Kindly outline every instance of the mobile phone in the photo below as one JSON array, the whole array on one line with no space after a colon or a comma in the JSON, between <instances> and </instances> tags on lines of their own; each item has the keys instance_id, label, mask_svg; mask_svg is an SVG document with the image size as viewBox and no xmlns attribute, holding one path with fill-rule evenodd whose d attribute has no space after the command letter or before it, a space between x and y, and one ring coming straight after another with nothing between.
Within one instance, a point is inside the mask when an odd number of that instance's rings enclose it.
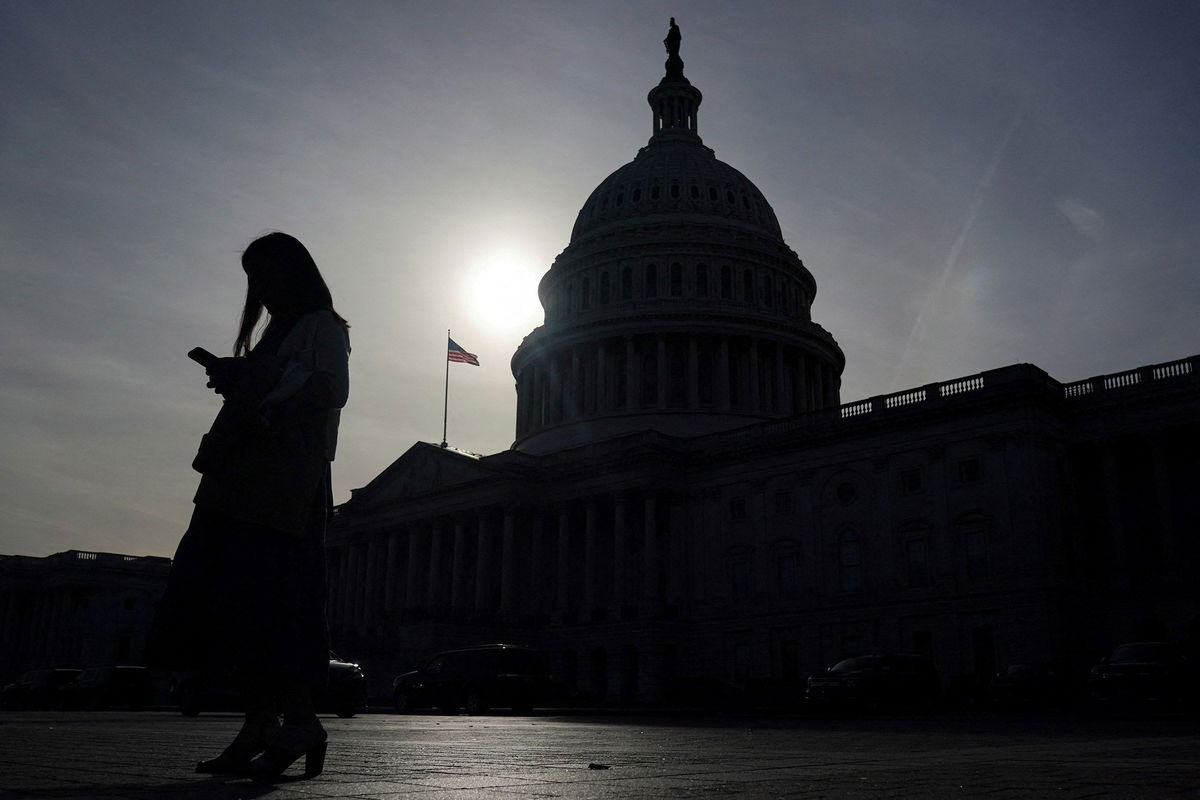
<instances>
[{"instance_id":1,"label":"mobile phone","mask_svg":"<svg viewBox=\"0 0 1200 800\"><path fill-rule=\"evenodd\" d=\"M187 353L187 357L206 368L209 368L219 361L219 357L200 347L195 347Z\"/></svg>"}]
</instances>

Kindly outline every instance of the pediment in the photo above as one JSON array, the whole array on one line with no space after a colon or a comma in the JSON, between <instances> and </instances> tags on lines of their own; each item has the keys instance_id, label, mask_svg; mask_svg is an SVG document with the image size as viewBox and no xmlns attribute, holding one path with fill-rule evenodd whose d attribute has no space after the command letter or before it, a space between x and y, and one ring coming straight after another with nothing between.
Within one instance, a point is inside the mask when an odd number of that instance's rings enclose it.
<instances>
[{"instance_id":1,"label":"pediment","mask_svg":"<svg viewBox=\"0 0 1200 800\"><path fill-rule=\"evenodd\" d=\"M494 476L493 470L482 464L479 456L450 448L443 448L419 441L363 488L352 491L352 502L359 508L384 505L444 490L450 487L479 481Z\"/></svg>"}]
</instances>

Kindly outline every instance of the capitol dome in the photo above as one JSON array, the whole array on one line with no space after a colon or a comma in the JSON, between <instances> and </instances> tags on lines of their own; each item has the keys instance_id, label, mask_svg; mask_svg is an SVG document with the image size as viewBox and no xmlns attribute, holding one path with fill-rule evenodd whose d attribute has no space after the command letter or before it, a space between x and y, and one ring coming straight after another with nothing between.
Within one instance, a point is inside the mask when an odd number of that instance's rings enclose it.
<instances>
[{"instance_id":1,"label":"capitol dome","mask_svg":"<svg viewBox=\"0 0 1200 800\"><path fill-rule=\"evenodd\" d=\"M538 285L546 321L525 338L511 360L518 396L515 450L541 454L645 429L685 438L837 405L844 357L833 337L809 317L817 283L784 239L774 211L757 187L735 168L717 159L698 134L698 111L703 95L683 74L679 30L673 19L667 45L666 76L647 94L652 113L652 136L636 157L603 180L582 205L567 245Z\"/></svg>"},{"instance_id":2,"label":"capitol dome","mask_svg":"<svg viewBox=\"0 0 1200 800\"><path fill-rule=\"evenodd\" d=\"M757 187L739 171L716 158L713 150L703 145L697 136L682 137L659 134L632 161L616 170L597 186L579 212L571 236L572 244L610 226L626 224L632 220L652 223L661 216L746 226L783 240L781 230L773 210Z\"/></svg>"}]
</instances>

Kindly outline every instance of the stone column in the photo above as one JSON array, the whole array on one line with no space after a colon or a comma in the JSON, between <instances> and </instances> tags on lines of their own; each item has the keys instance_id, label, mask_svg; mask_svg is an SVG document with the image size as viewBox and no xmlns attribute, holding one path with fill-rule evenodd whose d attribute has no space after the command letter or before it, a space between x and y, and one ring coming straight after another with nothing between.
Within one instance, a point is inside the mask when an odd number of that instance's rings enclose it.
<instances>
[{"instance_id":1,"label":"stone column","mask_svg":"<svg viewBox=\"0 0 1200 800\"><path fill-rule=\"evenodd\" d=\"M445 536L446 532L442 520L435 520L430 523L430 550L427 595L427 605L432 610L440 609L444 604L446 594L445 577Z\"/></svg>"},{"instance_id":2,"label":"stone column","mask_svg":"<svg viewBox=\"0 0 1200 800\"><path fill-rule=\"evenodd\" d=\"M585 515L585 554L584 577L584 608L590 612L596 606L597 566L597 502L594 497L587 500Z\"/></svg>"},{"instance_id":3,"label":"stone column","mask_svg":"<svg viewBox=\"0 0 1200 800\"><path fill-rule=\"evenodd\" d=\"M627 569L626 552L628 537L628 503L625 493L617 492L614 497L613 549L612 554L613 567L612 582L612 604L614 608L614 620L621 619L621 610L627 601L626 578Z\"/></svg>"},{"instance_id":4,"label":"stone column","mask_svg":"<svg viewBox=\"0 0 1200 800\"><path fill-rule=\"evenodd\" d=\"M501 557L502 570L501 575L501 611L506 612L512 612L516 607L519 591L517 570L518 560L515 524L515 514L510 510L505 512L503 520L502 545L503 549Z\"/></svg>"},{"instance_id":5,"label":"stone column","mask_svg":"<svg viewBox=\"0 0 1200 800\"><path fill-rule=\"evenodd\" d=\"M492 592L492 578L494 565L491 558L491 545L490 522L486 511L481 511L478 519L476 565L475 598L475 608L478 612L491 610Z\"/></svg>"},{"instance_id":6,"label":"stone column","mask_svg":"<svg viewBox=\"0 0 1200 800\"><path fill-rule=\"evenodd\" d=\"M543 613L542 603L545 596L543 584L545 578L544 574L545 544L545 531L544 516L541 510L537 510L533 518L531 539L530 572L528 586L530 590L526 593L524 606L527 613L536 615Z\"/></svg>"},{"instance_id":7,"label":"stone column","mask_svg":"<svg viewBox=\"0 0 1200 800\"><path fill-rule=\"evenodd\" d=\"M1167 443L1162 432L1151 435L1150 446L1151 468L1151 480L1155 501L1155 512L1160 533L1161 551L1159 555L1160 561L1156 567L1168 583L1181 583L1182 555L1182 542L1178 540L1182 526L1177 526L1173 503L1174 499L1170 484L1172 476L1166 452Z\"/></svg>"},{"instance_id":8,"label":"stone column","mask_svg":"<svg viewBox=\"0 0 1200 800\"><path fill-rule=\"evenodd\" d=\"M808 398L807 365L808 360L806 355L800 353L797 358L795 370L795 388L796 400L795 407L797 412L805 412L811 410L811 408Z\"/></svg>"},{"instance_id":9,"label":"stone column","mask_svg":"<svg viewBox=\"0 0 1200 800\"><path fill-rule=\"evenodd\" d=\"M647 491L644 496L643 551L643 583L641 592L645 609L649 612L655 611L659 606L658 577L657 526L657 500L655 491Z\"/></svg>"},{"instance_id":10,"label":"stone column","mask_svg":"<svg viewBox=\"0 0 1200 800\"><path fill-rule=\"evenodd\" d=\"M728 336L722 335L719 339L717 363L717 369L716 402L717 408L723 411L731 410L730 395L730 363L729 340Z\"/></svg>"},{"instance_id":11,"label":"stone column","mask_svg":"<svg viewBox=\"0 0 1200 800\"><path fill-rule=\"evenodd\" d=\"M751 339L748 344L749 372L749 406L752 413L757 413L762 409L760 387L758 349L758 341Z\"/></svg>"},{"instance_id":12,"label":"stone column","mask_svg":"<svg viewBox=\"0 0 1200 800\"><path fill-rule=\"evenodd\" d=\"M690 335L688 339L687 398L688 407L692 409L698 409L700 404L699 399L699 367L698 344L696 335Z\"/></svg>"},{"instance_id":13,"label":"stone column","mask_svg":"<svg viewBox=\"0 0 1200 800\"><path fill-rule=\"evenodd\" d=\"M791 411L788 402L788 385L785 379L786 373L784 355L784 346L780 343L776 343L774 368L776 378L775 382L776 394L776 412L781 415L791 415Z\"/></svg>"},{"instance_id":14,"label":"stone column","mask_svg":"<svg viewBox=\"0 0 1200 800\"><path fill-rule=\"evenodd\" d=\"M584 389L582 377L581 362L579 347L574 345L570 350L571 357L570 380L565 399L564 417L568 419L577 419L582 415Z\"/></svg>"},{"instance_id":15,"label":"stone column","mask_svg":"<svg viewBox=\"0 0 1200 800\"><path fill-rule=\"evenodd\" d=\"M408 538L407 547L408 557L406 581L405 606L406 610L411 610L420 606L422 599L419 589L419 584L421 569L420 534L414 525L408 529Z\"/></svg>"},{"instance_id":16,"label":"stone column","mask_svg":"<svg viewBox=\"0 0 1200 800\"><path fill-rule=\"evenodd\" d=\"M605 341L600 341L596 347L596 358L595 381L593 409L595 413L600 414L607 412L611 408L612 387L610 383L610 372L608 362L609 357Z\"/></svg>"},{"instance_id":17,"label":"stone column","mask_svg":"<svg viewBox=\"0 0 1200 800\"><path fill-rule=\"evenodd\" d=\"M561 613L569 610L569 585L570 527L569 509L564 505L559 511L558 516L557 572L557 588L558 608Z\"/></svg>"},{"instance_id":18,"label":"stone column","mask_svg":"<svg viewBox=\"0 0 1200 800\"><path fill-rule=\"evenodd\" d=\"M367 542L366 573L366 584L364 588L365 599L364 606L364 621L368 624L374 623L377 619L379 610L377 601L378 581L378 575L381 565L381 549L378 537L373 535Z\"/></svg>"},{"instance_id":19,"label":"stone column","mask_svg":"<svg viewBox=\"0 0 1200 800\"><path fill-rule=\"evenodd\" d=\"M1104 491L1104 500L1106 508L1107 528L1109 552L1108 565L1111 574L1110 585L1124 591L1128 590L1130 582L1122 508L1122 492L1117 468L1115 447L1111 441L1106 441L1102 446L1102 456Z\"/></svg>"},{"instance_id":20,"label":"stone column","mask_svg":"<svg viewBox=\"0 0 1200 800\"><path fill-rule=\"evenodd\" d=\"M668 385L669 375L667 357L667 352L665 336L660 334L656 337L657 359L657 402L656 407L661 410L668 406Z\"/></svg>"},{"instance_id":21,"label":"stone column","mask_svg":"<svg viewBox=\"0 0 1200 800\"><path fill-rule=\"evenodd\" d=\"M454 518L454 541L452 561L451 592L451 607L457 611L471 608L473 604L472 599L467 596L468 588L467 578L465 571L467 564L466 556L467 552L467 540L466 519L461 513Z\"/></svg>"},{"instance_id":22,"label":"stone column","mask_svg":"<svg viewBox=\"0 0 1200 800\"><path fill-rule=\"evenodd\" d=\"M637 408L640 400L640 385L639 381L640 371L640 364L638 357L635 338L631 336L625 339L626 355L626 387L625 408L631 411Z\"/></svg>"},{"instance_id":23,"label":"stone column","mask_svg":"<svg viewBox=\"0 0 1200 800\"><path fill-rule=\"evenodd\" d=\"M548 354L549 362L549 379L548 408L546 425L554 424L560 422L562 418L562 377L560 373L558 358L556 354Z\"/></svg>"},{"instance_id":24,"label":"stone column","mask_svg":"<svg viewBox=\"0 0 1200 800\"><path fill-rule=\"evenodd\" d=\"M389 531L386 535L387 539L386 544L384 580L384 616L390 615L394 611L396 599L395 592L397 577L398 542L396 531Z\"/></svg>"}]
</instances>

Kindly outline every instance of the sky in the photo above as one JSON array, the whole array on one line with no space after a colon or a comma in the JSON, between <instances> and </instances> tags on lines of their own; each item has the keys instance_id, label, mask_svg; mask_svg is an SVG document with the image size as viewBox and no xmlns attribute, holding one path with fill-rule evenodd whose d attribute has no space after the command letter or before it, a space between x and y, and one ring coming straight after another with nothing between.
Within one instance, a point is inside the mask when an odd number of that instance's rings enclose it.
<instances>
[{"instance_id":1,"label":"sky","mask_svg":"<svg viewBox=\"0 0 1200 800\"><path fill-rule=\"evenodd\" d=\"M577 212L596 184L635 155L652 133L645 93L662 78L668 18L678 18L687 77L704 93L698 129L707 146L757 184L777 213L786 239L818 281L813 318L833 334L846 354L843 403L1026 361L1064 382L1200 353L1200 47L1200 2L893 0L509 2L0 0L0 553L41 556L69 549L170 556L187 525L198 477L188 466L220 403L186 353L193 346L229 353L245 290L239 252L263 232L283 229L307 243L352 329L351 399L342 416L334 499L341 503L417 441L441 441L446 330L482 365L450 365L449 444L486 455L511 446L516 396L509 361L521 338L541 322L536 283L566 245Z\"/></svg>"}]
</instances>

